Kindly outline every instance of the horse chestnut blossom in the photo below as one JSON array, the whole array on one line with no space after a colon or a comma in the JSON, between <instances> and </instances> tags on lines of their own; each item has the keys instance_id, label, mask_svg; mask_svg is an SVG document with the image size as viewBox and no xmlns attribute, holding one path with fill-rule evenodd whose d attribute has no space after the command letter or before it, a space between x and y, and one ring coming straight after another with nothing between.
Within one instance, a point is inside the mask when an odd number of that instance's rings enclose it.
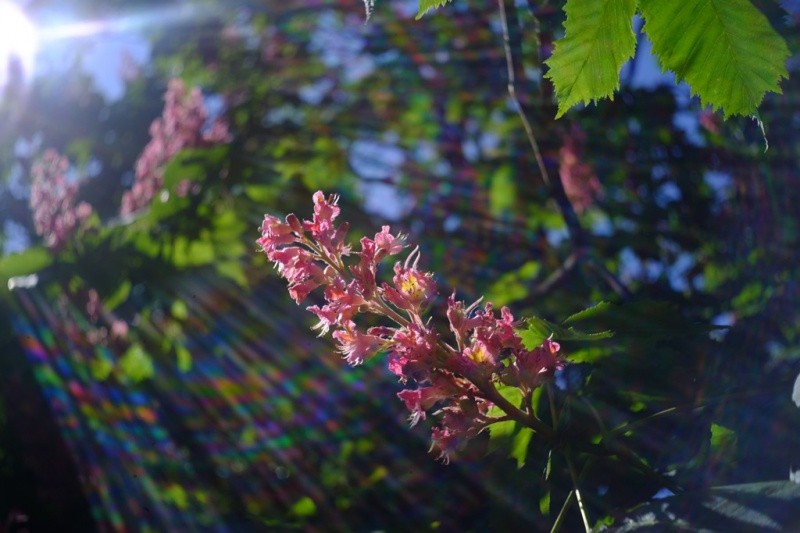
<instances>
[{"instance_id":1,"label":"horse chestnut blossom","mask_svg":"<svg viewBox=\"0 0 800 533\"><path fill-rule=\"evenodd\" d=\"M67 182L66 173L69 168L69 160L54 150L48 150L31 166L32 182L30 200L30 206L33 216L34 228L37 234L43 237L45 244L49 247L57 249L61 247L78 227L92 214L93 209L86 201L74 206L78 188L78 184Z\"/></svg>"},{"instance_id":2,"label":"horse chestnut blossom","mask_svg":"<svg viewBox=\"0 0 800 533\"><path fill-rule=\"evenodd\" d=\"M200 90L195 87L188 91L181 79L171 79L164 97L165 104L162 116L154 120L150 127L151 138L136 163L134 184L130 190L124 193L120 211L122 215L129 215L147 206L162 189L164 166L180 151L189 148L200 148L228 142L231 137L226 123L221 120L215 121L208 130L204 128L207 117L207 113ZM181 182L175 192L180 196L185 196L192 191L191 182Z\"/></svg>"},{"instance_id":3,"label":"horse chestnut blossom","mask_svg":"<svg viewBox=\"0 0 800 533\"><path fill-rule=\"evenodd\" d=\"M585 133L577 127L573 127L570 133L564 140L558 154L559 164L559 173L566 194L578 213L582 213L594 204L595 200L603 195L603 188L592 166L583 161L581 151L586 139Z\"/></svg>"},{"instance_id":4,"label":"horse chestnut blossom","mask_svg":"<svg viewBox=\"0 0 800 533\"><path fill-rule=\"evenodd\" d=\"M432 431L432 451L445 462L469 439L476 436L494 422L512 419L545 434L548 430L533 414L532 409L513 405L497 391L498 383L518 387L526 398L536 388L547 382L562 365L558 344L548 339L533 350L526 349L515 330L516 322L509 309L502 308L498 316L490 302L480 307L480 300L469 306L452 295L447 300L446 314L450 332L437 332L427 315L438 292L433 274L419 269L420 253L416 247L404 261L396 261L391 283L378 281L378 266L384 259L400 254L405 248L405 236L392 234L387 225L371 239L363 237L356 251L346 241L348 225L334 223L340 212L337 197L317 192L313 195L314 213L311 220L300 220L292 213L283 221L273 215L265 215L257 243L287 281L290 295L300 305L313 290L322 288L325 304L306 308L319 318L315 328L323 335L331 331L339 351L350 365L357 365L381 353L387 353L388 367L404 384L416 384L397 394L409 411L412 426L432 413L438 422ZM368 314L383 317L388 324L366 328L357 325L359 317ZM493 407L498 406L505 416L497 417Z\"/></svg>"}]
</instances>

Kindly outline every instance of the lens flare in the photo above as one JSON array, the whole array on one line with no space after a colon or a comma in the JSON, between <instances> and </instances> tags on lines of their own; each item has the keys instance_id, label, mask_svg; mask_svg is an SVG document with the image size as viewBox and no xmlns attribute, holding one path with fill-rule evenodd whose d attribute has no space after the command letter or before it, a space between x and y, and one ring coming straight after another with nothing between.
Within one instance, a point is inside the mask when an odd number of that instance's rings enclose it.
<instances>
[{"instance_id":1,"label":"lens flare","mask_svg":"<svg viewBox=\"0 0 800 533\"><path fill-rule=\"evenodd\" d=\"M16 78L26 79L32 75L37 45L37 34L35 26L31 21L16 4L5 0L0 0L0 89Z\"/></svg>"}]
</instances>

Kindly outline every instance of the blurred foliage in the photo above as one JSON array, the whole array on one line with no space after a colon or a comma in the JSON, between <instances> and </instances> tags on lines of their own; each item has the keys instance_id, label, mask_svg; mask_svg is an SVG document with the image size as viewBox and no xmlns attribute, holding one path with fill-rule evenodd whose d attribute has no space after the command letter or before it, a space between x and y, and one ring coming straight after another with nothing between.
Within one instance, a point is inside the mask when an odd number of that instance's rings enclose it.
<instances>
[{"instance_id":1,"label":"blurred foliage","mask_svg":"<svg viewBox=\"0 0 800 533\"><path fill-rule=\"evenodd\" d=\"M583 155L602 183L603 195L578 217L585 239L577 244L536 168L518 117L507 98L505 61L494 6L452 2L447 16L425 17L417 23L401 2L378 2L367 26L360 2L294 3L195 3L196 12L213 15L139 28L150 44L151 58L127 84L122 98L109 102L80 67L36 78L24 93L5 95L0 111L0 209L4 223L22 227L32 246L0 257L2 315L10 317L8 278L35 273L52 303L66 297L73 308L82 308L85 291L96 290L105 309L131 326L128 340L87 363L95 379L151 383L157 360L189 373L193 360L184 333L195 312L190 303L157 297L153 285L206 269L248 291L273 275L253 243L263 213L305 212L311 193L319 188L338 193L356 236L374 231L388 221L411 234L444 289L512 306L536 340L554 333L571 361L549 392L529 399L535 412L550 425L552 404L557 410L559 443L588 442L611 447L632 461L580 458L591 517L609 522L664 487L664 481L630 467L634 459L690 488L786 476L791 450L800 449L790 391L800 353L797 188L797 100L800 89L795 56L782 95L768 95L760 111L771 142L765 154L758 126L748 119L721 120L689 97L687 87L641 80L649 58L641 51L623 68L619 95L554 122L557 105L541 64L562 30L563 1L509 8L510 46L516 57L519 97L532 111L546 166L557 176L559 148L576 126L586 135ZM483 438L462 452L466 470L475 469L492 506L471 499L461 512L436 499L439 527L510 528L552 523L571 488L565 462L511 422ZM220 101L234 137L228 145L181 152L164 170L164 190L146 211L127 221L118 216L120 196L131 183L135 162L148 140L148 124L160 114L167 79L176 76L201 88L209 101ZM403 506L388 503L396 479L413 474L380 470L387 453L361 440L342 443L340 455L319 461L316 473L331 503L306 495L282 506L269 502L250 505L257 521L275 526L325 525L332 512L356 520L375 505L390 516ZM25 193L31 162L50 146L69 154L82 181L79 198L92 204L100 218L64 249L52 254L37 243ZM125 17L129 3L76 0L63 4L87 17ZM798 44L797 19L768 4L759 6L795 52ZM161 496L179 508L219 494L195 495L176 485ZM393 435L399 445L424 453L425 428ZM12 433L1 419L0 451L20 462L25 452L4 439ZM429 466L423 472L455 487L468 476ZM409 518L409 527L430 527L429 513ZM187 179L198 191L181 197L174 188ZM403 417L394 406L384 409L388 427ZM0 486L14 478L0 455ZM30 9L44 17L51 3L40 0ZM621 293L608 282L609 272L627 288ZM511 456L486 452L511 445ZM606 335L592 343L580 332ZM708 327L714 321L731 325L726 329ZM383 527L364 518L360 526Z\"/></svg>"}]
</instances>

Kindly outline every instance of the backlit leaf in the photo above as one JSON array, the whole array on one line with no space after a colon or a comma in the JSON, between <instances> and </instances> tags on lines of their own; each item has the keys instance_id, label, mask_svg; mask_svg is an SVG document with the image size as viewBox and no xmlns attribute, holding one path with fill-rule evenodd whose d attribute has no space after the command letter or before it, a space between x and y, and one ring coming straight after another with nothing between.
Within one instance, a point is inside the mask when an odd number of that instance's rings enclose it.
<instances>
[{"instance_id":1,"label":"backlit leaf","mask_svg":"<svg viewBox=\"0 0 800 533\"><path fill-rule=\"evenodd\" d=\"M416 18L418 21L427 11L441 7L448 3L451 0L419 0L419 9Z\"/></svg>"},{"instance_id":2,"label":"backlit leaf","mask_svg":"<svg viewBox=\"0 0 800 533\"><path fill-rule=\"evenodd\" d=\"M722 109L726 115L754 115L766 92L780 92L779 81L788 76L785 64L789 54L787 44L773 29L764 15L748 0L646 0L641 3L641 10L646 22L643 28L653 43L653 50L664 69L672 70L680 81L685 80L706 105Z\"/></svg>"},{"instance_id":3,"label":"backlit leaf","mask_svg":"<svg viewBox=\"0 0 800 533\"><path fill-rule=\"evenodd\" d=\"M634 55L636 41L632 26L632 19L636 11L636 0L568 0L564 8L566 13L565 36L556 42L552 56L546 62L550 69L546 75L553 83L558 101L557 119L575 104L613 96L614 91L619 87L619 72L624 63Z\"/></svg>"}]
</instances>

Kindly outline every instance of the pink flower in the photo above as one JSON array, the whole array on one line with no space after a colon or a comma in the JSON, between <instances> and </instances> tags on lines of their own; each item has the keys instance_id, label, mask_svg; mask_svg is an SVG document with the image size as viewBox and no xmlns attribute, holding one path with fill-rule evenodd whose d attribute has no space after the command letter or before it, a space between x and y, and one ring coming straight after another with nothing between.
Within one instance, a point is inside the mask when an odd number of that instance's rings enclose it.
<instances>
[{"instance_id":1,"label":"pink flower","mask_svg":"<svg viewBox=\"0 0 800 533\"><path fill-rule=\"evenodd\" d=\"M417 387L397 394L409 410L412 425L427 417L430 410L435 408L441 425L433 430L433 449L446 462L455 449L482 431L493 419L487 415L492 404L487 398L497 399L496 383L512 384L529 391L544 382L561 364L558 345L549 340L535 350L527 351L515 331L516 324L510 309L502 308L498 316L489 302L480 310L477 302L467 307L452 294L447 300L447 317L456 345L448 344L422 315L437 290L432 274L418 270L419 252L415 248L404 262L395 264L392 284L384 283L377 289L377 276L380 260L403 250L403 237L392 235L387 225L373 239L361 238L357 263L349 265L344 261L351 249L343 243L347 225L333 225L340 212L336 197L317 192L314 196L314 213L311 221L288 215L285 223L270 215L265 215L258 244L289 283L290 294L298 303L313 289L323 286L324 305L307 307L319 320L315 327L323 335L332 329L339 351L350 365L359 364L381 350L388 351L388 369L398 376L401 382L416 381ZM363 332L356 327L354 318L365 311L393 321L395 327L379 326ZM527 412L517 415L530 418L534 414Z\"/></svg>"},{"instance_id":2,"label":"pink flower","mask_svg":"<svg viewBox=\"0 0 800 533\"><path fill-rule=\"evenodd\" d=\"M431 273L420 272L417 268L418 253L415 249L409 256L404 264L397 263L394 268L395 275L393 279L393 287L386 284L382 284L382 296L400 310L415 312L421 307L431 302L436 293L436 286ZM417 259L409 266L411 258Z\"/></svg>"},{"instance_id":3,"label":"pink flower","mask_svg":"<svg viewBox=\"0 0 800 533\"><path fill-rule=\"evenodd\" d=\"M458 396L463 393L455 382L453 377L440 373L432 375L432 385L413 389L406 389L396 395L405 403L407 408L411 413L409 418L412 427L422 420L426 419L426 411L432 408L437 402Z\"/></svg>"},{"instance_id":4,"label":"pink flower","mask_svg":"<svg viewBox=\"0 0 800 533\"><path fill-rule=\"evenodd\" d=\"M162 188L164 167L177 153L188 148L201 148L229 142L230 136L226 122L221 119L216 120L207 132L203 130L207 116L200 89L194 88L188 92L182 80L174 79L169 82L167 90L164 96L165 104L162 116L152 122L149 129L151 139L136 162L135 169L135 182L131 189L123 194L120 212L124 215L128 215L147 206ZM176 192L181 197L193 189L180 184Z\"/></svg>"},{"instance_id":5,"label":"pink flower","mask_svg":"<svg viewBox=\"0 0 800 533\"><path fill-rule=\"evenodd\" d=\"M571 133L565 138L564 143L559 151L559 173L566 194L579 214L589 208L603 192L603 188L592 167L581 159L581 148L585 140L585 135L578 127L573 127Z\"/></svg>"},{"instance_id":6,"label":"pink flower","mask_svg":"<svg viewBox=\"0 0 800 533\"><path fill-rule=\"evenodd\" d=\"M344 238L347 232L347 224L337 229L334 225L334 221L339 214L338 197L333 194L327 198L320 190L314 194L314 213L312 221L303 221L303 230L311 232L312 238L318 242L330 256L349 255L349 247L344 245Z\"/></svg>"},{"instance_id":7,"label":"pink flower","mask_svg":"<svg viewBox=\"0 0 800 533\"><path fill-rule=\"evenodd\" d=\"M290 244L296 242L297 238L289 224L284 224L276 217L265 215L261 228L262 237L256 241L261 246L263 251L268 254L280 246Z\"/></svg>"},{"instance_id":8,"label":"pink flower","mask_svg":"<svg viewBox=\"0 0 800 533\"><path fill-rule=\"evenodd\" d=\"M95 289L90 289L88 292L86 305L85 308L87 315L91 322L96 322L101 308L101 304L98 293Z\"/></svg>"},{"instance_id":9,"label":"pink flower","mask_svg":"<svg viewBox=\"0 0 800 533\"><path fill-rule=\"evenodd\" d=\"M425 374L430 369L437 352L437 338L435 333L427 327L412 323L405 327L397 330L392 339L392 351L389 358L395 361L390 367L394 373L403 379L412 378L416 372L421 371Z\"/></svg>"},{"instance_id":10,"label":"pink flower","mask_svg":"<svg viewBox=\"0 0 800 533\"><path fill-rule=\"evenodd\" d=\"M333 332L333 336L339 343L338 350L344 355L346 360L349 364L354 366L360 364L365 360L373 356L385 341L381 337L358 331L352 321L348 321L345 325L344 329Z\"/></svg>"},{"instance_id":11,"label":"pink flower","mask_svg":"<svg viewBox=\"0 0 800 533\"><path fill-rule=\"evenodd\" d=\"M124 320L117 319L112 322L111 331L111 336L114 338L124 339L127 335L129 330L128 325Z\"/></svg>"},{"instance_id":12,"label":"pink flower","mask_svg":"<svg viewBox=\"0 0 800 533\"><path fill-rule=\"evenodd\" d=\"M77 184L67 182L66 173L69 168L69 161L54 150L47 150L40 159L32 165L32 182L30 200L30 206L33 216L34 228L37 234L42 236L47 246L59 249L92 213L92 208L87 202L81 202L76 208L74 204L78 188Z\"/></svg>"},{"instance_id":13,"label":"pink flower","mask_svg":"<svg viewBox=\"0 0 800 533\"><path fill-rule=\"evenodd\" d=\"M531 351L523 350L517 354L516 361L516 365L518 369L520 381L530 389L534 389L551 378L557 370L563 367L563 363L558 356L560 345L547 338L540 346Z\"/></svg>"},{"instance_id":14,"label":"pink flower","mask_svg":"<svg viewBox=\"0 0 800 533\"><path fill-rule=\"evenodd\" d=\"M390 226L382 226L382 230L375 235L374 241L376 249L375 260L378 261L382 260L386 255L395 255L403 250L405 246L403 245L404 237L402 236L395 236L390 233Z\"/></svg>"},{"instance_id":15,"label":"pink flower","mask_svg":"<svg viewBox=\"0 0 800 533\"><path fill-rule=\"evenodd\" d=\"M466 399L457 402L441 410L441 427L435 427L432 431L432 445L430 451L438 453L437 459L442 460L445 464L449 463L451 456L469 440L479 434L486 426L487 419L485 415L491 405L487 402Z\"/></svg>"}]
</instances>

